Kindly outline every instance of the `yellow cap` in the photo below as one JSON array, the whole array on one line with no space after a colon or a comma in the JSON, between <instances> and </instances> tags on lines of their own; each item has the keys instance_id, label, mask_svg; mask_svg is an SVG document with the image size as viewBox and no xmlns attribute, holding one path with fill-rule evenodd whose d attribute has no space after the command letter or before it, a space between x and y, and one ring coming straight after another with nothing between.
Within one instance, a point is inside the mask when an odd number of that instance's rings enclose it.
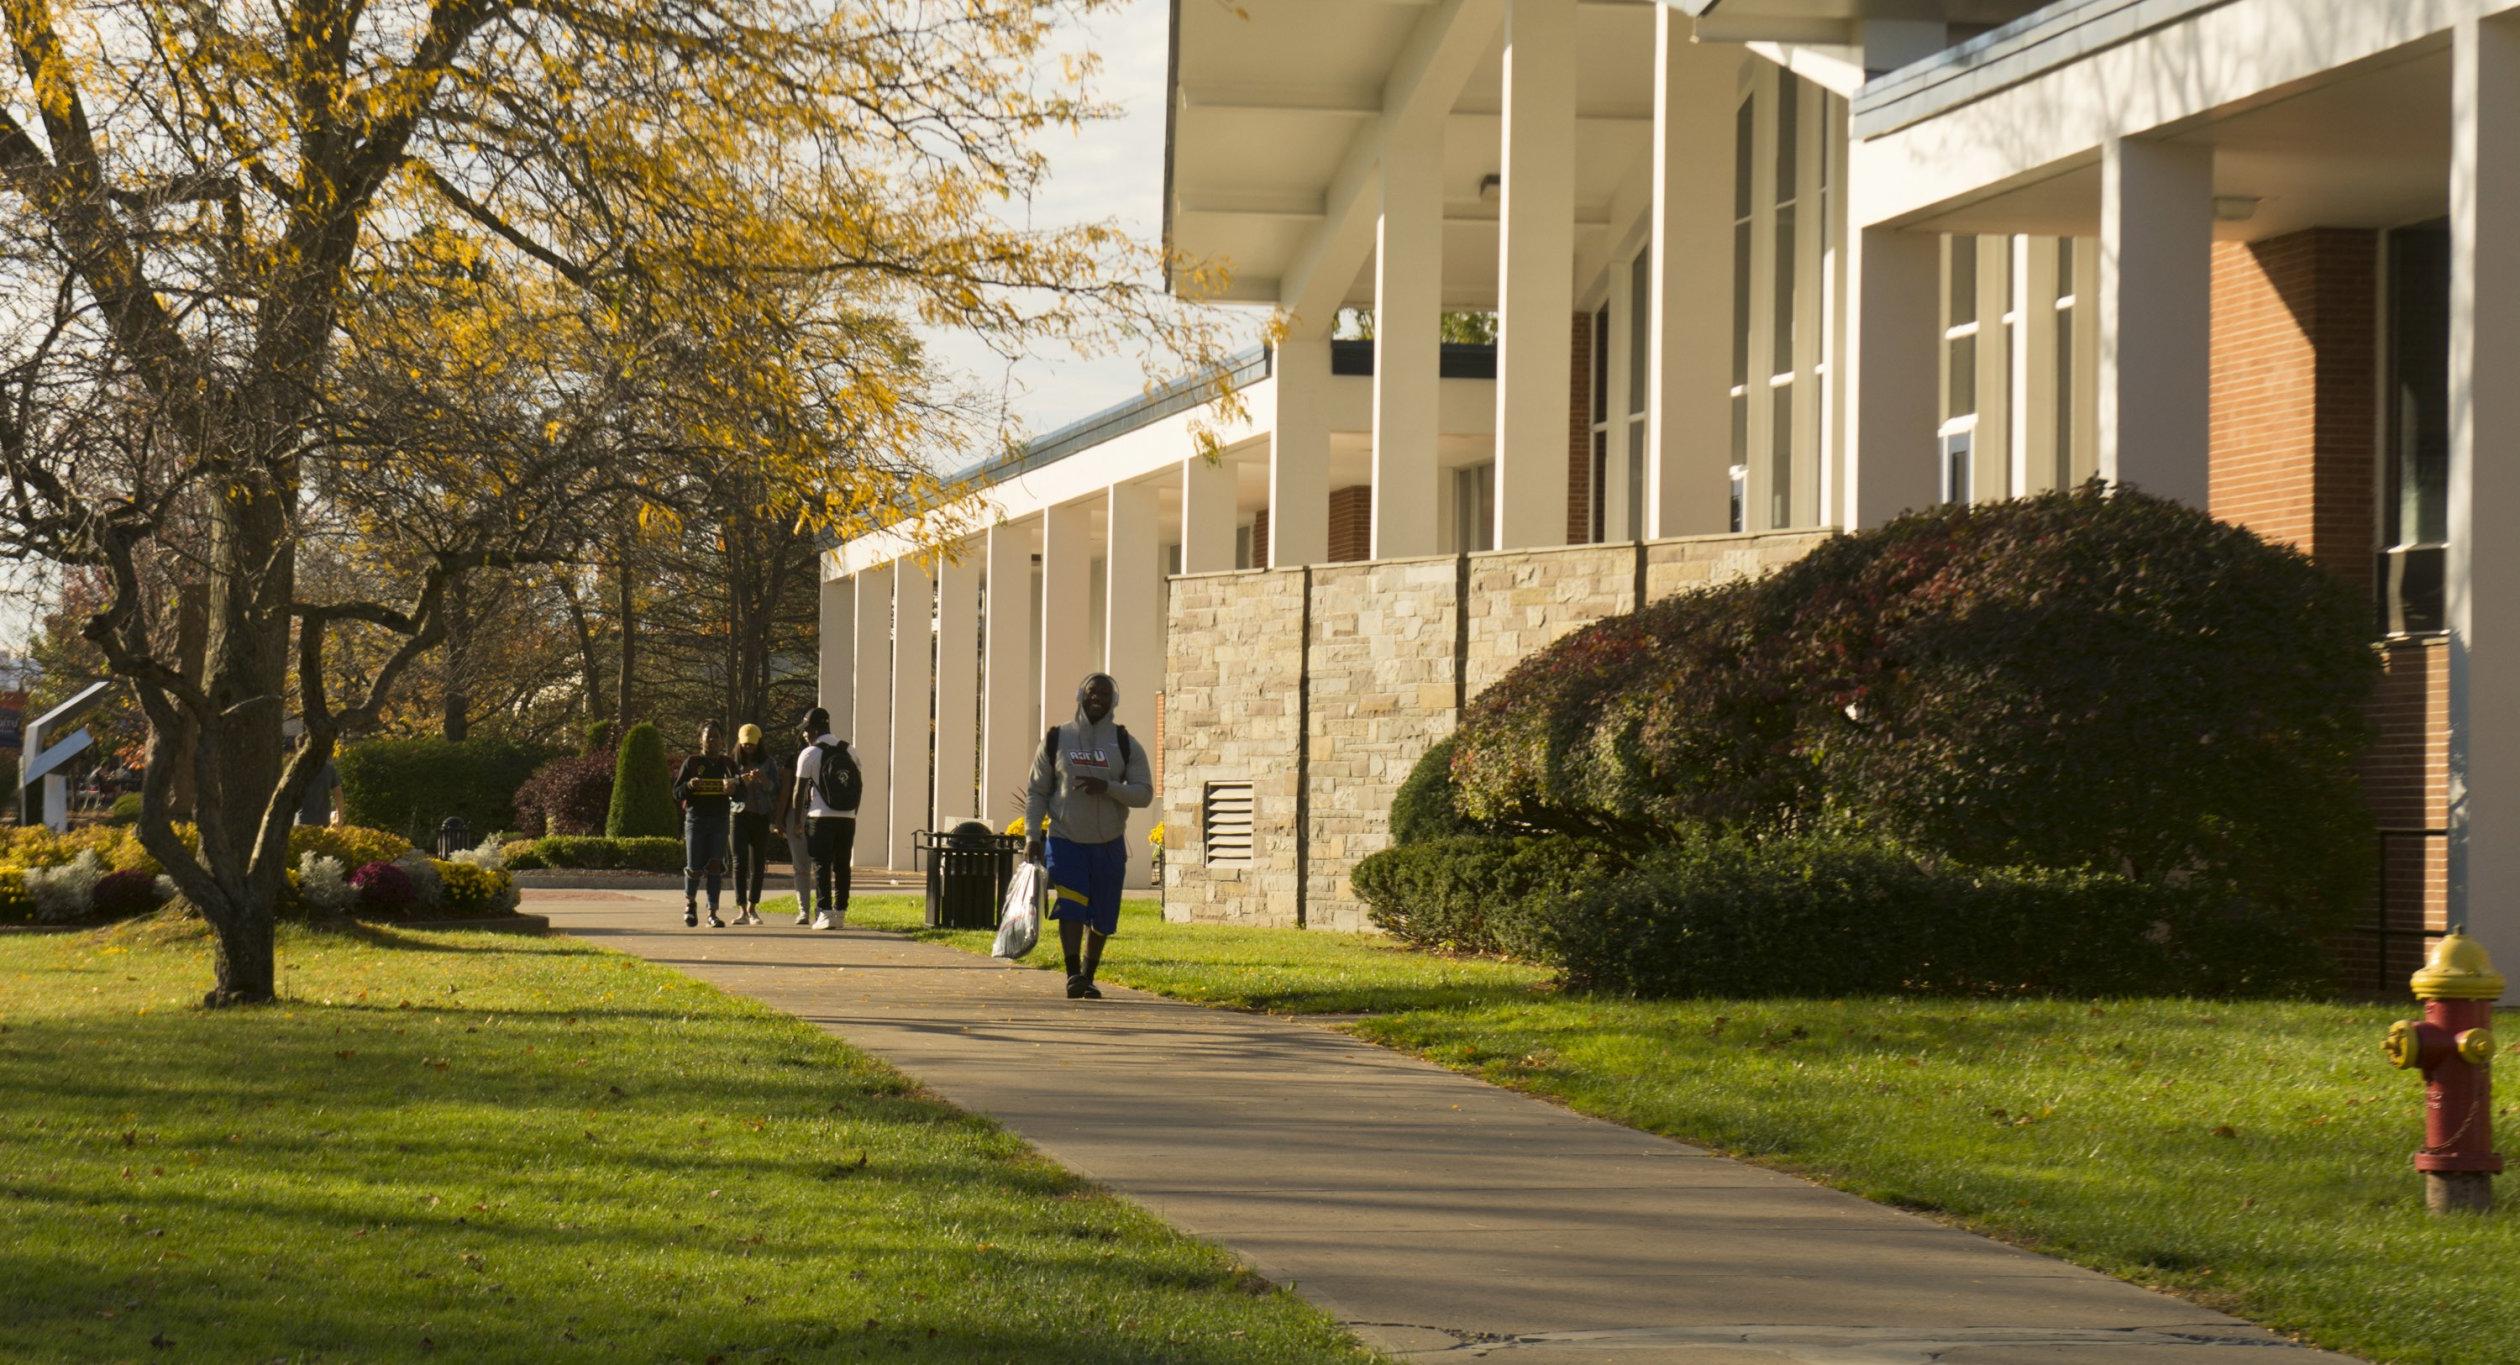
<instances>
[{"instance_id":1,"label":"yellow cap","mask_svg":"<svg viewBox=\"0 0 2520 1365\"><path fill-rule=\"evenodd\" d=\"M2428 961L2411 979L2413 993L2418 999L2465 1000L2495 1000L2504 992L2505 978L2496 971L2484 946L2462 933L2449 933L2435 946Z\"/></svg>"},{"instance_id":2,"label":"yellow cap","mask_svg":"<svg viewBox=\"0 0 2520 1365\"><path fill-rule=\"evenodd\" d=\"M739 745L759 744L762 740L763 733L758 725L753 723L744 723L737 732L737 741Z\"/></svg>"}]
</instances>

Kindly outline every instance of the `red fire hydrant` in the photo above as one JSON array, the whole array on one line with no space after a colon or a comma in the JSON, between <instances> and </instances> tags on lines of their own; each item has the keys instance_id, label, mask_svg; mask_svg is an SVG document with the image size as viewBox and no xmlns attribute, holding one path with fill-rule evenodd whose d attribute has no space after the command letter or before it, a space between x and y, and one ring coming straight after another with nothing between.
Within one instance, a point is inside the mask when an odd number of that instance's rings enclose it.
<instances>
[{"instance_id":1,"label":"red fire hydrant","mask_svg":"<svg viewBox=\"0 0 2520 1365\"><path fill-rule=\"evenodd\" d=\"M2438 942L2427 964L2412 976L2413 994L2424 1003L2424 1019L2394 1022L2383 1045L2390 1061L2399 1068L2420 1068L2427 1080L2425 1142L2414 1158L2415 1167L2425 1175L2427 1208L2437 1213L2489 1211L2492 1203L2491 1177L2503 1169L2503 1160L2492 1150L2490 1061L2497 1046L2490 1030L2491 1009L2506 984L2481 944L2455 931Z\"/></svg>"}]
</instances>

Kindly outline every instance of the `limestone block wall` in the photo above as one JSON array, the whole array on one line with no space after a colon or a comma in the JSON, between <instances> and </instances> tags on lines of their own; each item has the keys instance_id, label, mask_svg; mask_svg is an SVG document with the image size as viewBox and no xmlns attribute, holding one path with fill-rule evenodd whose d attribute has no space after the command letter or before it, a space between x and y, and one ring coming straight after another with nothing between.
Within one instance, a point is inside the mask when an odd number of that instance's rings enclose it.
<instances>
[{"instance_id":1,"label":"limestone block wall","mask_svg":"<svg viewBox=\"0 0 2520 1365\"><path fill-rule=\"evenodd\" d=\"M1771 570L1808 552L1826 533L1794 531L1187 576L1172 580L1160 817L1167 822L1166 915L1181 920L1354 929L1369 928L1348 879L1354 864L1387 844L1390 798L1428 746L1455 729L1463 703L1529 655L1581 626L1681 591ZM1256 801L1250 865L1212 865L1200 819L1208 785L1251 781Z\"/></svg>"}]
</instances>

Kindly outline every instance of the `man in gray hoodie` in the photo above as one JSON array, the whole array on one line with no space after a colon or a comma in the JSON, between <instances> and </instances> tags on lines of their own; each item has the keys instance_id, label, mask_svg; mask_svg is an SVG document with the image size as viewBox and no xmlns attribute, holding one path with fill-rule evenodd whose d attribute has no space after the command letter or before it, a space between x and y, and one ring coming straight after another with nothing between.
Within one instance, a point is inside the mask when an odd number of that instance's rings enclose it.
<instances>
[{"instance_id":1,"label":"man in gray hoodie","mask_svg":"<svg viewBox=\"0 0 2520 1365\"><path fill-rule=\"evenodd\" d=\"M1111 717L1117 698L1115 681L1097 672L1079 684L1075 719L1050 731L1031 773L1026 804L1027 858L1045 862L1054 899L1051 917L1059 926L1070 998L1102 998L1093 981L1107 938L1116 932L1127 861L1126 826L1128 809L1150 806L1153 794L1148 754ZM1045 842L1042 821L1050 820Z\"/></svg>"}]
</instances>

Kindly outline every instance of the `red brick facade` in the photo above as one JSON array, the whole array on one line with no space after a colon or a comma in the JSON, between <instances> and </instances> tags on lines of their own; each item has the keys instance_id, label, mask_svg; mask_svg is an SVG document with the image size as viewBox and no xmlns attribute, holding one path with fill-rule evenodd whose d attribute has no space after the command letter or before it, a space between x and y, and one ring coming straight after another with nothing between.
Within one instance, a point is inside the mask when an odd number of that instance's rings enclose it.
<instances>
[{"instance_id":1,"label":"red brick facade","mask_svg":"<svg viewBox=\"0 0 2520 1365\"><path fill-rule=\"evenodd\" d=\"M1252 532L1251 568L1265 568L1269 566L1270 553L1269 530L1269 512L1265 508L1255 513Z\"/></svg>"},{"instance_id":2,"label":"red brick facade","mask_svg":"<svg viewBox=\"0 0 2520 1365\"><path fill-rule=\"evenodd\" d=\"M1589 314L1575 314L1572 329L1572 361L1569 379L1569 450L1567 543L1576 545L1591 542L1591 414L1593 323Z\"/></svg>"},{"instance_id":3,"label":"red brick facade","mask_svg":"<svg viewBox=\"0 0 2520 1365\"><path fill-rule=\"evenodd\" d=\"M1371 490L1369 484L1332 489L1329 496L1327 557L1330 562L1355 562L1371 558L1372 533Z\"/></svg>"},{"instance_id":4,"label":"red brick facade","mask_svg":"<svg viewBox=\"0 0 2520 1365\"><path fill-rule=\"evenodd\" d=\"M2210 505L2214 514L2302 548L2314 561L2369 593L2374 559L2379 329L2376 233L2318 228L2252 244L2218 243L2213 258ZM2383 646L2385 675L2371 710L2378 734L2363 771L2365 790L2384 835L2384 863L2371 916L2391 929L2385 962L2378 933L2351 934L2338 944L2350 985L2396 990L2420 959L2420 930L2443 925L2446 862L2442 840L2429 835L2447 820L2447 651L2439 639L2415 639Z\"/></svg>"}]
</instances>

